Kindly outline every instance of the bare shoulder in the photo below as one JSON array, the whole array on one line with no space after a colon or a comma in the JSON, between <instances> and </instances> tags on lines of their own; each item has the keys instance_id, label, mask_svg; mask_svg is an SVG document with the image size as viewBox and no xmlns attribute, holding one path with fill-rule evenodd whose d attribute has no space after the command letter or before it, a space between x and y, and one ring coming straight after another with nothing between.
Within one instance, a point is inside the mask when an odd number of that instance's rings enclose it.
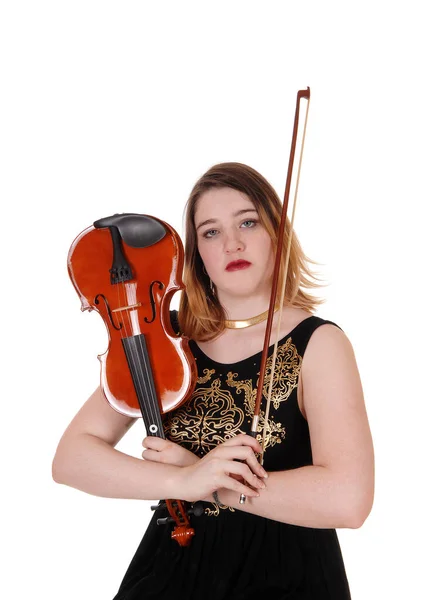
<instances>
[{"instance_id":1,"label":"bare shoulder","mask_svg":"<svg viewBox=\"0 0 428 600\"><path fill-rule=\"evenodd\" d=\"M333 324L325 323L317 328L312 334L305 352L302 369L307 376L313 373L318 375L325 373L326 367L331 372L337 373L342 371L345 376L350 374L350 372L358 372L355 355L351 342L343 330Z\"/></svg>"},{"instance_id":2,"label":"bare shoulder","mask_svg":"<svg viewBox=\"0 0 428 600\"><path fill-rule=\"evenodd\" d=\"M329 402L363 402L363 392L355 355L351 342L343 331L335 325L326 323L316 329L309 340L304 356L302 366L302 374L304 394L304 403L306 412L310 407L310 402L320 404L319 395L329 395ZM323 399L322 405L326 407L327 400Z\"/></svg>"},{"instance_id":3,"label":"bare shoulder","mask_svg":"<svg viewBox=\"0 0 428 600\"><path fill-rule=\"evenodd\" d=\"M111 407L105 398L103 392L99 386L88 399L73 419L65 432L63 437L80 435L81 434L89 434L99 438L111 445L115 446L136 420L119 413Z\"/></svg>"}]
</instances>

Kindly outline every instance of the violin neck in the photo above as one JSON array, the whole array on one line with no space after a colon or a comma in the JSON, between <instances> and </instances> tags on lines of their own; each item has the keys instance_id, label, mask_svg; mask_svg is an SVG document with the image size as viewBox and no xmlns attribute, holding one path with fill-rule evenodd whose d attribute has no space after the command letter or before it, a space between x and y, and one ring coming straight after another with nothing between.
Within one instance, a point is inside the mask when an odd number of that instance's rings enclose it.
<instances>
[{"instance_id":1,"label":"violin neck","mask_svg":"<svg viewBox=\"0 0 428 600\"><path fill-rule=\"evenodd\" d=\"M145 338L143 334L140 334L122 339L122 342L138 400L146 430L147 435L159 437L165 440L161 414L157 397L154 382L150 361Z\"/></svg>"}]
</instances>

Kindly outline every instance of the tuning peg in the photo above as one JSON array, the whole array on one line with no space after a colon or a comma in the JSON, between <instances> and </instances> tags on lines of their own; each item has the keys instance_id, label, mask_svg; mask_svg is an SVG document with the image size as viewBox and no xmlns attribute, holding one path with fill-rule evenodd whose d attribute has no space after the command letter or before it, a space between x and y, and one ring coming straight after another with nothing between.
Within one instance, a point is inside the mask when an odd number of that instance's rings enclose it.
<instances>
[{"instance_id":1,"label":"tuning peg","mask_svg":"<svg viewBox=\"0 0 428 600\"><path fill-rule=\"evenodd\" d=\"M197 501L189 508L187 512L189 515L193 514L197 517L201 516L204 512L204 507L202 502L201 501Z\"/></svg>"},{"instance_id":2,"label":"tuning peg","mask_svg":"<svg viewBox=\"0 0 428 600\"><path fill-rule=\"evenodd\" d=\"M154 511L156 511L160 509L164 509L168 507L167 506L165 502L161 502L156 506L151 506L151 510Z\"/></svg>"},{"instance_id":3,"label":"tuning peg","mask_svg":"<svg viewBox=\"0 0 428 600\"><path fill-rule=\"evenodd\" d=\"M166 525L166 524L175 522L174 518L170 517L164 517L166 518L161 518L157 519L157 525Z\"/></svg>"}]
</instances>

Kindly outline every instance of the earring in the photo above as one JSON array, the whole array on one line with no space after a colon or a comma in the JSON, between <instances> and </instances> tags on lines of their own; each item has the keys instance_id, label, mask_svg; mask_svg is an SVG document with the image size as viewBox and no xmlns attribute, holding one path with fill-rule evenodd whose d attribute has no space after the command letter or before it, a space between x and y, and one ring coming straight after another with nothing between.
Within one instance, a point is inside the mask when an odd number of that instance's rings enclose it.
<instances>
[{"instance_id":1,"label":"earring","mask_svg":"<svg viewBox=\"0 0 428 600\"><path fill-rule=\"evenodd\" d=\"M210 280L210 289L213 296L217 295L215 294L215 290L214 285L211 279Z\"/></svg>"}]
</instances>

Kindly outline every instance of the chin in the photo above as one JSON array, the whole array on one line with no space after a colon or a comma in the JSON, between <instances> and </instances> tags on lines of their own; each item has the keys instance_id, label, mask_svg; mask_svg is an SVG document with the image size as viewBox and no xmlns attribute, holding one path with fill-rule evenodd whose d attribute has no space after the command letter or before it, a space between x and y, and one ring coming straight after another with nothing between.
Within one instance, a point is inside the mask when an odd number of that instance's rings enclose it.
<instances>
[{"instance_id":1,"label":"chin","mask_svg":"<svg viewBox=\"0 0 428 600\"><path fill-rule=\"evenodd\" d=\"M254 282L246 284L244 283L239 286L235 286L232 288L228 288L224 290L227 295L238 297L242 297L242 299L247 299L252 296L258 295L260 288L254 286Z\"/></svg>"}]
</instances>

